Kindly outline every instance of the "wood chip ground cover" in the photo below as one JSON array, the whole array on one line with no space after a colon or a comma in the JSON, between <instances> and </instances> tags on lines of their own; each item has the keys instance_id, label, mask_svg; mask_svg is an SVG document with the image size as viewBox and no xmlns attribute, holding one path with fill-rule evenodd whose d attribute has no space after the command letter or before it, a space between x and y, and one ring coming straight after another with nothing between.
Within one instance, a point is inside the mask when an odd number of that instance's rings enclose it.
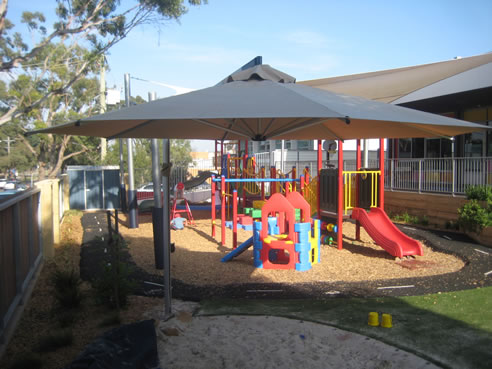
<instances>
[{"instance_id":1,"label":"wood chip ground cover","mask_svg":"<svg viewBox=\"0 0 492 369\"><path fill-rule=\"evenodd\" d=\"M211 220L206 218L206 214L199 214L195 226L188 226L181 230L171 230L171 242L175 242L176 250L171 256L172 277L187 283L198 285L224 285L234 283L290 283L313 282L334 282L345 281L349 282L420 277L450 273L460 270L465 264L459 257L434 250L428 245L423 244L424 256L417 256L414 263L410 260L397 260L372 241L365 231L361 229L361 242L355 240L355 225L349 221L344 222L344 249L339 251L335 246L322 245L321 263L314 265L310 271L298 272L287 270L267 270L255 268L253 264L252 247L231 262L222 263L220 259L232 249L232 231L226 228L226 246L220 244L220 226L216 226L216 238L211 237ZM151 219L150 215L139 215L139 228L133 229L121 226L120 231L129 244L129 251L136 264L151 274L161 273L155 269ZM238 243L245 242L253 233L239 229L238 234Z\"/></svg>"}]
</instances>

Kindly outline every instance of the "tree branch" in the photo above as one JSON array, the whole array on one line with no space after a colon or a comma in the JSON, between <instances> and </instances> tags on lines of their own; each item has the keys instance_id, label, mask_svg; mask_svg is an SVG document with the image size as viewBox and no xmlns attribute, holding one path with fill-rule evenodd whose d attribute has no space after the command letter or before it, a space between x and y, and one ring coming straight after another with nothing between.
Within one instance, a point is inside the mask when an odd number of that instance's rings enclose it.
<instances>
[{"instance_id":1,"label":"tree branch","mask_svg":"<svg viewBox=\"0 0 492 369\"><path fill-rule=\"evenodd\" d=\"M1 4L0 5L0 37L2 37L5 27L5 20L7 12L7 10L8 0L2 0Z\"/></svg>"}]
</instances>

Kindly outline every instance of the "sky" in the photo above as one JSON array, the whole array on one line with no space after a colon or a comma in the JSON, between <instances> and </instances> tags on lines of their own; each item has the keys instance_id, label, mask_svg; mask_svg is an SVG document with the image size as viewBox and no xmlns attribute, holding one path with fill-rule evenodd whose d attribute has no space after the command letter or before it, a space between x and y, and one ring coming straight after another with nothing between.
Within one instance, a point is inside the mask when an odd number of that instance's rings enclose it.
<instances>
[{"instance_id":1,"label":"sky","mask_svg":"<svg viewBox=\"0 0 492 369\"><path fill-rule=\"evenodd\" d=\"M299 81L375 71L436 62L492 52L492 0L414 0L410 1L372 0L308 0L302 1L282 0L209 0L207 5L193 7L178 21L169 21L163 26L147 25L132 31L129 36L111 49L107 58L110 70L106 74L107 86L123 90L125 72L131 75L131 94L147 98L149 92L156 92L158 99L176 94L176 90L161 86L165 84L194 90L212 86L256 56L262 56L263 63L294 76ZM18 0L10 2L7 17L16 24L22 10L39 10L48 15L53 12L55 0ZM213 149L213 144L195 140L192 145L196 150ZM134 0L122 0L123 4L129 4Z\"/></svg>"}]
</instances>

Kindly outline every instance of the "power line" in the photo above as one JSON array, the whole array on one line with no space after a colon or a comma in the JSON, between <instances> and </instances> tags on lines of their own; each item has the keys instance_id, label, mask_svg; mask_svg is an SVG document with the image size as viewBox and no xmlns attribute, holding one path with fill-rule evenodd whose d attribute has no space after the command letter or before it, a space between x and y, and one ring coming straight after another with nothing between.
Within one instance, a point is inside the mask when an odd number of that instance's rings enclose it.
<instances>
[{"instance_id":1,"label":"power line","mask_svg":"<svg viewBox=\"0 0 492 369\"><path fill-rule=\"evenodd\" d=\"M130 78L133 79L149 83L166 87L171 89L175 91L177 95L195 91L195 89L179 86L168 84L161 82L150 80L148 80L141 78L131 76Z\"/></svg>"}]
</instances>

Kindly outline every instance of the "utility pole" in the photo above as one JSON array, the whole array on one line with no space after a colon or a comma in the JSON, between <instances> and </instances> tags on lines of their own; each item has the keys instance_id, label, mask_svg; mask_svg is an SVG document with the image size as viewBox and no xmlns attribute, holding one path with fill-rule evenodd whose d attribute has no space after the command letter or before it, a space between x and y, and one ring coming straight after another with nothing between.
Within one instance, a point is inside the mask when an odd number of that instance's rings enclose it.
<instances>
[{"instance_id":1,"label":"utility pole","mask_svg":"<svg viewBox=\"0 0 492 369\"><path fill-rule=\"evenodd\" d=\"M13 139L11 140L9 136L8 136L6 140L0 140L0 142L6 142L7 144L7 154L10 155L10 150L11 152L10 147L11 147L10 144L16 141Z\"/></svg>"},{"instance_id":2,"label":"utility pole","mask_svg":"<svg viewBox=\"0 0 492 369\"><path fill-rule=\"evenodd\" d=\"M128 137L127 142L128 161L129 189L128 193L129 207L129 212L130 228L138 228L137 215L137 205L136 192L134 186L134 175L133 160L132 139ZM130 74L126 73L124 76L125 82L125 102L127 107L130 107Z\"/></svg>"},{"instance_id":3,"label":"utility pole","mask_svg":"<svg viewBox=\"0 0 492 369\"><path fill-rule=\"evenodd\" d=\"M103 114L106 112L106 95L105 72L105 59L104 55L101 55L100 74L100 113ZM107 153L107 142L106 138L101 138L101 161L104 161Z\"/></svg>"}]
</instances>

